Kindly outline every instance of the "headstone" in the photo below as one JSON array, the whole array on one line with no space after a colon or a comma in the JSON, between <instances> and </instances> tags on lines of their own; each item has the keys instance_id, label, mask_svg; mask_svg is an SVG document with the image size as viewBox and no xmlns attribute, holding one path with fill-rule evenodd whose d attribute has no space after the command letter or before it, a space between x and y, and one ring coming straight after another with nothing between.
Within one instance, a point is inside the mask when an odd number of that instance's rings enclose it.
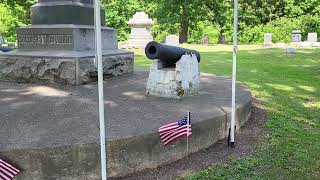
<instances>
[{"instance_id":1,"label":"headstone","mask_svg":"<svg viewBox=\"0 0 320 180\"><path fill-rule=\"evenodd\" d=\"M311 42L317 42L317 33L308 33L308 40L306 41Z\"/></svg>"},{"instance_id":2,"label":"headstone","mask_svg":"<svg viewBox=\"0 0 320 180\"><path fill-rule=\"evenodd\" d=\"M292 42L301 42L301 31L299 30L296 30L292 31Z\"/></svg>"},{"instance_id":3,"label":"headstone","mask_svg":"<svg viewBox=\"0 0 320 180\"><path fill-rule=\"evenodd\" d=\"M168 35L165 39L165 44L175 46L180 46L179 41L179 36L175 35Z\"/></svg>"},{"instance_id":4,"label":"headstone","mask_svg":"<svg viewBox=\"0 0 320 180\"><path fill-rule=\"evenodd\" d=\"M201 41L203 46L204 45L209 45L209 37L210 36L206 35L204 36L203 37Z\"/></svg>"},{"instance_id":5,"label":"headstone","mask_svg":"<svg viewBox=\"0 0 320 180\"><path fill-rule=\"evenodd\" d=\"M150 71L147 86L147 90L146 94L152 96L169 98L180 99L184 97L198 94L200 89L200 74L198 61L196 55L183 55L180 60L176 64L176 68L164 68L164 66L160 60L154 60Z\"/></svg>"},{"instance_id":6,"label":"headstone","mask_svg":"<svg viewBox=\"0 0 320 180\"><path fill-rule=\"evenodd\" d=\"M264 46L271 46L272 44L272 33L265 33L264 36Z\"/></svg>"},{"instance_id":7,"label":"headstone","mask_svg":"<svg viewBox=\"0 0 320 180\"><path fill-rule=\"evenodd\" d=\"M4 36L0 36L0 45L4 43L5 43L5 41L3 37Z\"/></svg>"},{"instance_id":8,"label":"headstone","mask_svg":"<svg viewBox=\"0 0 320 180\"><path fill-rule=\"evenodd\" d=\"M32 16L32 25L25 27L17 28L17 39L18 49L0 57L0 80L39 83L50 83L78 85L90 83L97 80L97 69L95 65L95 42L94 19L94 9L92 0L39 0L39 2L31 7ZM117 32L112 28L105 27L104 12L105 11L101 10L102 40L104 74L110 76L117 76L128 73L133 72L133 53L118 49Z\"/></svg>"},{"instance_id":9,"label":"headstone","mask_svg":"<svg viewBox=\"0 0 320 180\"><path fill-rule=\"evenodd\" d=\"M296 52L296 48L287 48L286 51L286 53L291 54L295 54Z\"/></svg>"},{"instance_id":10,"label":"headstone","mask_svg":"<svg viewBox=\"0 0 320 180\"><path fill-rule=\"evenodd\" d=\"M148 15L143 12L137 12L129 21L128 23L131 29L131 33L129 38L128 45L129 47L138 48L145 48L146 45L151 41L153 41L153 37L151 33L150 29L153 23L152 19L149 18Z\"/></svg>"}]
</instances>

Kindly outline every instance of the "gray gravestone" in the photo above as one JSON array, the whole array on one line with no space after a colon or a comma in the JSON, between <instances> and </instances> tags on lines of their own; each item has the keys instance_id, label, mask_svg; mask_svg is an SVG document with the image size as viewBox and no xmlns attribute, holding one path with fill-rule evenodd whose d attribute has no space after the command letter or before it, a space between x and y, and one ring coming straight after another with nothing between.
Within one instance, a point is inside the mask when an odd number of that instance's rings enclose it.
<instances>
[{"instance_id":1,"label":"gray gravestone","mask_svg":"<svg viewBox=\"0 0 320 180\"><path fill-rule=\"evenodd\" d=\"M170 35L166 36L165 40L165 44L170 45L176 46L180 46L179 43L179 36L175 35Z\"/></svg>"},{"instance_id":2,"label":"gray gravestone","mask_svg":"<svg viewBox=\"0 0 320 180\"><path fill-rule=\"evenodd\" d=\"M296 30L292 31L292 42L301 42L301 31L299 30Z\"/></svg>"},{"instance_id":3,"label":"gray gravestone","mask_svg":"<svg viewBox=\"0 0 320 180\"><path fill-rule=\"evenodd\" d=\"M32 16L32 25L25 27L17 28L17 38L18 50L6 54L6 56L0 56L0 80L26 82L40 83L44 82L48 83L69 84L75 85L86 84L97 80L97 70L95 64L95 44L94 17L94 9L92 0L40 0L31 8ZM133 53L118 49L118 43L116 30L104 26L104 12L101 10L103 62L105 75L117 76L128 73L133 72Z\"/></svg>"},{"instance_id":4,"label":"gray gravestone","mask_svg":"<svg viewBox=\"0 0 320 180\"><path fill-rule=\"evenodd\" d=\"M308 33L308 42L317 42L317 33Z\"/></svg>"},{"instance_id":5,"label":"gray gravestone","mask_svg":"<svg viewBox=\"0 0 320 180\"><path fill-rule=\"evenodd\" d=\"M272 44L272 33L265 33L264 36L264 46L271 46Z\"/></svg>"},{"instance_id":6,"label":"gray gravestone","mask_svg":"<svg viewBox=\"0 0 320 180\"><path fill-rule=\"evenodd\" d=\"M202 37L204 38L201 39L201 43L204 45L209 45L209 37L210 36L206 35Z\"/></svg>"},{"instance_id":7,"label":"gray gravestone","mask_svg":"<svg viewBox=\"0 0 320 180\"><path fill-rule=\"evenodd\" d=\"M153 23L152 19L149 18L148 15L143 12L137 12L129 21L128 23L131 29L131 33L128 41L128 45L129 47L140 48L145 48L147 44L151 41L153 41L153 37L151 33L150 29Z\"/></svg>"},{"instance_id":8,"label":"gray gravestone","mask_svg":"<svg viewBox=\"0 0 320 180\"><path fill-rule=\"evenodd\" d=\"M291 54L295 54L296 52L296 48L287 48L286 51L286 53Z\"/></svg>"}]
</instances>

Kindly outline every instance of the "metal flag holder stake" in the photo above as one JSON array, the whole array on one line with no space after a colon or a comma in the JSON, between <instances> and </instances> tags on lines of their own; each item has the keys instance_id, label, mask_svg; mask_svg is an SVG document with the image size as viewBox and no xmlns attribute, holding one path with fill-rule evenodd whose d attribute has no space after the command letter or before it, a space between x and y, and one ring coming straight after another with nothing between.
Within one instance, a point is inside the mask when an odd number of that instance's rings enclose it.
<instances>
[{"instance_id":1,"label":"metal flag holder stake","mask_svg":"<svg viewBox=\"0 0 320 180\"><path fill-rule=\"evenodd\" d=\"M238 0L234 0L234 25L233 44L233 59L232 78L232 110L230 127L229 132L228 145L232 147L233 149L235 146L235 135L236 127L235 123L236 117L236 82L237 62L237 53L238 49L237 44L238 22Z\"/></svg>"},{"instance_id":2,"label":"metal flag holder stake","mask_svg":"<svg viewBox=\"0 0 320 180\"><path fill-rule=\"evenodd\" d=\"M191 125L190 122L191 124L190 120L191 122L191 114L192 113L188 112L187 119L187 158L189 155L189 132L190 134L189 129L189 125Z\"/></svg>"},{"instance_id":3,"label":"metal flag holder stake","mask_svg":"<svg viewBox=\"0 0 320 180\"><path fill-rule=\"evenodd\" d=\"M103 81L103 73L102 54L102 50L101 29L101 21L100 6L100 2L99 0L95 0L94 2L95 26L95 31L96 55L98 74L98 83L99 103L99 111L100 131L100 137L101 157L101 174L102 180L106 180L107 178L107 168L106 141L106 130L105 126L104 107L104 102Z\"/></svg>"}]
</instances>

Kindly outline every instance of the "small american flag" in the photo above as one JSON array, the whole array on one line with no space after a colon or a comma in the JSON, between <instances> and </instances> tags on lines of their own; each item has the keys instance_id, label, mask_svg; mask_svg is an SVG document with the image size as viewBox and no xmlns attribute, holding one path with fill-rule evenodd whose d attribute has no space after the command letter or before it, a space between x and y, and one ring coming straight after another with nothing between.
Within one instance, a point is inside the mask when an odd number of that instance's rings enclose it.
<instances>
[{"instance_id":1,"label":"small american flag","mask_svg":"<svg viewBox=\"0 0 320 180\"><path fill-rule=\"evenodd\" d=\"M188 137L192 135L190 113L187 113L189 114L185 116L185 118L176 122L167 124L168 125L161 126L159 129L160 136L162 141L164 145L166 145L175 140L181 137Z\"/></svg>"},{"instance_id":2,"label":"small american flag","mask_svg":"<svg viewBox=\"0 0 320 180\"><path fill-rule=\"evenodd\" d=\"M4 161L1 158L0 161L0 180L12 180L20 171L8 163Z\"/></svg>"}]
</instances>

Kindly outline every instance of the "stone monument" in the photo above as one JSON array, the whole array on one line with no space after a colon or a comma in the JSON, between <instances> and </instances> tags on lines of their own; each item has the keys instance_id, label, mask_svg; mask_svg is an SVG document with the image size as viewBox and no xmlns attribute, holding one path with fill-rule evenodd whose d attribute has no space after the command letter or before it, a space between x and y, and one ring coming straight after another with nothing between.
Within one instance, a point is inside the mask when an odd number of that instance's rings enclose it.
<instances>
[{"instance_id":1,"label":"stone monument","mask_svg":"<svg viewBox=\"0 0 320 180\"><path fill-rule=\"evenodd\" d=\"M143 12L137 12L129 21L128 23L131 29L131 33L128 42L128 47L135 48L145 48L146 45L151 41L153 41L153 38L150 29L153 23L152 19L149 18L148 15Z\"/></svg>"},{"instance_id":2,"label":"stone monument","mask_svg":"<svg viewBox=\"0 0 320 180\"><path fill-rule=\"evenodd\" d=\"M167 36L166 36L165 40L165 44L175 46L180 46L179 41L179 36L175 35L169 35Z\"/></svg>"},{"instance_id":3,"label":"stone monument","mask_svg":"<svg viewBox=\"0 0 320 180\"><path fill-rule=\"evenodd\" d=\"M180 48L175 46L163 45L155 42L151 42L145 47L146 56L154 61L150 69L148 81L146 94L152 96L170 98L179 99L184 97L198 94L200 87L200 73L199 69L200 55L198 52L192 50Z\"/></svg>"},{"instance_id":4,"label":"stone monument","mask_svg":"<svg viewBox=\"0 0 320 180\"><path fill-rule=\"evenodd\" d=\"M317 42L317 33L308 33L308 40L306 41L311 42L313 42L311 43Z\"/></svg>"},{"instance_id":5,"label":"stone monument","mask_svg":"<svg viewBox=\"0 0 320 180\"><path fill-rule=\"evenodd\" d=\"M77 85L90 83L97 80L97 70L95 64L94 13L93 0L38 0L40 1L31 8L32 16L32 26L22 27L17 29L17 35L18 49L12 52L0 55L0 80L22 82L45 83L53 83ZM104 14L102 10L102 39L104 76L116 76L132 72L133 70L133 53L118 49L117 34L116 30L111 28L105 27Z\"/></svg>"},{"instance_id":6,"label":"stone monument","mask_svg":"<svg viewBox=\"0 0 320 180\"><path fill-rule=\"evenodd\" d=\"M272 33L265 33L264 36L264 46L271 46L272 44Z\"/></svg>"}]
</instances>

